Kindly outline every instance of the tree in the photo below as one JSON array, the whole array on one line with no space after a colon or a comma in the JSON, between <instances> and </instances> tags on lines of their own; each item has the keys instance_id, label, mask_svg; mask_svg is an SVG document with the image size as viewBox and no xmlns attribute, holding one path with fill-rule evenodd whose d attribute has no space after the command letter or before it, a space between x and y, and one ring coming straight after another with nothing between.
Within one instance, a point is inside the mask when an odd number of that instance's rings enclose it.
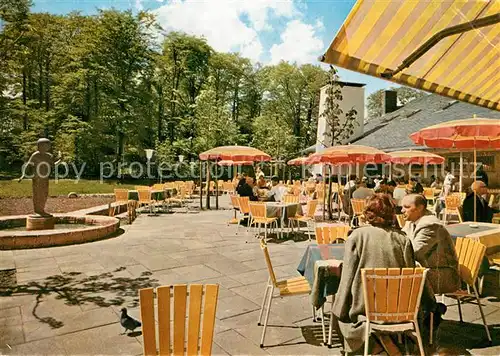
<instances>
[{"instance_id":1,"label":"tree","mask_svg":"<svg viewBox=\"0 0 500 356\"><path fill-rule=\"evenodd\" d=\"M374 92L367 97L367 103L368 117L373 118L382 116L384 113L384 89L381 89ZM392 87L387 90L393 90L397 92L397 97L400 104L405 105L411 101L427 95L423 92L409 87L400 86L402 87Z\"/></svg>"},{"instance_id":2,"label":"tree","mask_svg":"<svg viewBox=\"0 0 500 356\"><path fill-rule=\"evenodd\" d=\"M341 88L342 89L336 69L332 66L330 66L328 81L326 92L325 108L322 115L324 117L329 128L330 144L334 146L339 143L348 138L353 134L355 126L357 125L356 117L357 113L355 109L351 108L345 115L339 104L343 99ZM328 197L328 208L329 218L332 219L332 206L330 197L332 196L332 182L331 175L332 171L331 166L329 167L330 173Z\"/></svg>"}]
</instances>

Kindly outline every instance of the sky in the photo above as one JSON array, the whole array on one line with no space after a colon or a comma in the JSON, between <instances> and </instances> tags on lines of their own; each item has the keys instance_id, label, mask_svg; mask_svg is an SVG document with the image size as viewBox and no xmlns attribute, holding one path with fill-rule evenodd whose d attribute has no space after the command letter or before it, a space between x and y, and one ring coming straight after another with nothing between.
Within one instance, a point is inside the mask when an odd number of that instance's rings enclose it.
<instances>
[{"instance_id":1,"label":"sky","mask_svg":"<svg viewBox=\"0 0 500 356\"><path fill-rule=\"evenodd\" d=\"M242 55L251 59L254 63L275 64L283 60L300 63L320 64L317 58L325 52L353 6L356 0L33 0L34 4L32 11L66 14L72 11L79 11L83 14L94 14L100 9L114 8L120 10L130 9L135 12L145 9L156 14L158 23L166 31L182 31L193 35L204 36L212 47L219 52L238 52ZM354 72L339 69L341 80L366 84L365 96L377 90L390 87L392 83Z\"/></svg>"}]
</instances>

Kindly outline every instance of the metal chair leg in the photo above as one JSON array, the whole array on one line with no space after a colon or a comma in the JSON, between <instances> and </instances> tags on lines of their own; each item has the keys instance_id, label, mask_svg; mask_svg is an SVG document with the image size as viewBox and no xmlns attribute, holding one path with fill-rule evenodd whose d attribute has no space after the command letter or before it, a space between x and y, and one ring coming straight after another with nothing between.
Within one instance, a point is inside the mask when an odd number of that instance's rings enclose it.
<instances>
[{"instance_id":1,"label":"metal chair leg","mask_svg":"<svg viewBox=\"0 0 500 356\"><path fill-rule=\"evenodd\" d=\"M433 331L434 325L434 314L432 311L430 314L430 329L429 340L429 344L432 345L433 343L433 335L434 329Z\"/></svg>"},{"instance_id":2,"label":"metal chair leg","mask_svg":"<svg viewBox=\"0 0 500 356\"><path fill-rule=\"evenodd\" d=\"M258 321L258 325L260 326L262 325L261 323L264 310L265 303L267 299L270 288L270 277L268 280L268 285L266 286L264 296L262 301L261 308Z\"/></svg>"},{"instance_id":3,"label":"metal chair leg","mask_svg":"<svg viewBox=\"0 0 500 356\"><path fill-rule=\"evenodd\" d=\"M460 322L464 322L463 321L461 306L460 299L458 296L457 299L459 314Z\"/></svg>"},{"instance_id":4,"label":"metal chair leg","mask_svg":"<svg viewBox=\"0 0 500 356\"><path fill-rule=\"evenodd\" d=\"M414 324L417 340L421 356L425 356L425 353L423 345L422 339L419 328L418 323L418 321L415 321Z\"/></svg>"},{"instance_id":5,"label":"metal chair leg","mask_svg":"<svg viewBox=\"0 0 500 356\"><path fill-rule=\"evenodd\" d=\"M323 340L323 344L326 345L326 340L327 342L326 335L325 319L324 314L324 306L322 306L321 309L321 318L322 330Z\"/></svg>"},{"instance_id":6,"label":"metal chair leg","mask_svg":"<svg viewBox=\"0 0 500 356\"><path fill-rule=\"evenodd\" d=\"M262 333L260 347L262 348L264 347L264 343L265 335L267 327L270 311L271 306L273 297L274 287L274 285L271 289L271 294L268 299L266 314L264 323L264 327Z\"/></svg>"},{"instance_id":7,"label":"metal chair leg","mask_svg":"<svg viewBox=\"0 0 500 356\"><path fill-rule=\"evenodd\" d=\"M479 308L483 323L486 330L487 336L490 343L492 342L491 336L490 333L486 320L482 307L478 293L475 285L473 285L473 287L475 295Z\"/></svg>"}]
</instances>

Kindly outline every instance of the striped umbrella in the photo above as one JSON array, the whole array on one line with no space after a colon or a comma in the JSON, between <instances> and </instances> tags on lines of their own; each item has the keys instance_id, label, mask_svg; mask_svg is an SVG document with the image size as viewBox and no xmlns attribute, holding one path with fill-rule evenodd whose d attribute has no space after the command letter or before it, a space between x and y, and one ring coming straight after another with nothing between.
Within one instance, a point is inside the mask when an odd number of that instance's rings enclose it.
<instances>
[{"instance_id":1,"label":"striped umbrella","mask_svg":"<svg viewBox=\"0 0 500 356\"><path fill-rule=\"evenodd\" d=\"M200 160L221 160L244 161L267 161L271 160L271 156L262 151L255 148L244 146L238 146L222 146L211 149L204 152L199 155Z\"/></svg>"},{"instance_id":2,"label":"striped umbrella","mask_svg":"<svg viewBox=\"0 0 500 356\"><path fill-rule=\"evenodd\" d=\"M388 153L391 157L391 163L400 164L418 164L422 165L435 164L441 164L445 161L444 157L438 155L433 153L422 151L414 151L411 150L407 151L397 151Z\"/></svg>"}]
</instances>

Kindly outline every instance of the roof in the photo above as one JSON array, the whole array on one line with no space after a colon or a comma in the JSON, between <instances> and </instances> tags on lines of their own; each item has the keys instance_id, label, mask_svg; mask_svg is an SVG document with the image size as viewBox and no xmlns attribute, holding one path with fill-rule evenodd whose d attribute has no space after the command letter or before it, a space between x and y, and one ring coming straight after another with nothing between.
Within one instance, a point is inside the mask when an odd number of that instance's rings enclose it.
<instances>
[{"instance_id":1,"label":"roof","mask_svg":"<svg viewBox=\"0 0 500 356\"><path fill-rule=\"evenodd\" d=\"M360 83L350 82L341 81L337 81L341 86L346 87L363 87L367 84ZM330 84L325 84L325 85L320 88L322 89L328 86Z\"/></svg>"},{"instance_id":2,"label":"roof","mask_svg":"<svg viewBox=\"0 0 500 356\"><path fill-rule=\"evenodd\" d=\"M365 126L365 132L362 137L350 142L356 144L370 146L390 152L390 151L410 149L421 149L425 148L414 144L409 137L409 135L426 127L448 121L470 118L475 114L479 117L495 119L500 119L500 112L466 103L433 94L416 99L410 102L403 107L395 111L373 119L368 122Z\"/></svg>"},{"instance_id":3,"label":"roof","mask_svg":"<svg viewBox=\"0 0 500 356\"><path fill-rule=\"evenodd\" d=\"M498 59L498 48L500 28L500 1L465 1L461 0L439 1L420 0L410 1L382 1L358 0L328 49L321 60L344 68L412 87L500 111L500 91L497 86L500 81L500 63Z\"/></svg>"}]
</instances>

